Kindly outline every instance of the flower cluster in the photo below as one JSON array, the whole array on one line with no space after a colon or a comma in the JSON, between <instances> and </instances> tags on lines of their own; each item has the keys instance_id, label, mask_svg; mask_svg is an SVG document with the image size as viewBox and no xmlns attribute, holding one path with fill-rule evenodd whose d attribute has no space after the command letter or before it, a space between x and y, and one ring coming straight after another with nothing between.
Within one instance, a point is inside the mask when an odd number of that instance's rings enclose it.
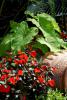
<instances>
[{"instance_id":1,"label":"flower cluster","mask_svg":"<svg viewBox=\"0 0 67 100\"><path fill-rule=\"evenodd\" d=\"M15 90L17 85L17 90L19 90L25 92L27 91L28 92L32 90L33 92L38 93L38 94L42 92L45 93L46 87L49 87L54 88L55 86L55 82L53 78L52 79L53 72L55 69L54 67L50 68L50 66L45 65L47 64L42 63L41 58L41 56L40 58L35 50L26 50L25 52L19 51L18 51L16 55L12 55L10 52L9 55L5 57L1 57L0 60L0 92L5 93L9 93L13 87Z\"/></svg>"}]
</instances>

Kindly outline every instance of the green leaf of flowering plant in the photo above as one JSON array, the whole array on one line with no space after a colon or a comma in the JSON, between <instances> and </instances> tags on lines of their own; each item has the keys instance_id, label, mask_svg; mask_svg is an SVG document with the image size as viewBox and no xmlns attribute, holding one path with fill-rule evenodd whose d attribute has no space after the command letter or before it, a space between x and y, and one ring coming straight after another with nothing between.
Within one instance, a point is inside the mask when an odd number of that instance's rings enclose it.
<instances>
[{"instance_id":1,"label":"green leaf of flowering plant","mask_svg":"<svg viewBox=\"0 0 67 100\"><path fill-rule=\"evenodd\" d=\"M47 100L51 99L50 100L54 99L58 100L60 98L62 100L67 100L65 99L67 98L62 95L63 94L60 90L56 89L56 90L49 89L48 91L46 100Z\"/></svg>"},{"instance_id":2,"label":"green leaf of flowering plant","mask_svg":"<svg viewBox=\"0 0 67 100\"><path fill-rule=\"evenodd\" d=\"M3 84L4 86L5 82L4 81L0 81L0 84Z\"/></svg>"}]
</instances>

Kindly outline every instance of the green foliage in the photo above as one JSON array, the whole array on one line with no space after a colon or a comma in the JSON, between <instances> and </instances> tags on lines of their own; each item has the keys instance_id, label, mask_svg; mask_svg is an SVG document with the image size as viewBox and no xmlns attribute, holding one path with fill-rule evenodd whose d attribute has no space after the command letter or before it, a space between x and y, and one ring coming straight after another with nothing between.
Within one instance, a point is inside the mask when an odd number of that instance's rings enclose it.
<instances>
[{"instance_id":1,"label":"green foliage","mask_svg":"<svg viewBox=\"0 0 67 100\"><path fill-rule=\"evenodd\" d=\"M61 47L65 49L67 49L67 43L64 42L60 37L58 33L60 33L61 32L59 27L54 18L53 18L49 15L44 13L40 14L37 14L37 16L33 16L35 15L29 13L28 11L27 14L28 15L30 16L27 19L27 21L23 21L19 23L11 21L10 24L11 29L9 33L10 34L7 34L2 40L1 38L0 51L0 56L4 54L6 50L10 50L14 52L14 53L18 50L22 48L23 49L26 45L30 43L30 44L33 43L32 46L35 48L40 48L43 52L44 53L45 53L50 50L50 51L55 52L57 52L61 50ZM29 27L28 24L29 21L33 22L31 23L35 25L35 27ZM38 32L41 31L41 33L39 36Z\"/></svg>"},{"instance_id":2,"label":"green foliage","mask_svg":"<svg viewBox=\"0 0 67 100\"><path fill-rule=\"evenodd\" d=\"M56 52L61 50L60 49L62 46L64 48L67 48L66 44L67 44L67 43L65 43L64 42L60 37L58 33L59 32L61 32L59 27L57 23L54 18L53 19L50 15L43 13L41 14L37 14L37 16L33 16L32 18L28 18L27 20L32 22L34 24L39 28L43 35L42 37L37 38L37 41L40 43L45 45L49 47L52 52ZM65 45L65 47L64 47L64 43Z\"/></svg>"},{"instance_id":3,"label":"green foliage","mask_svg":"<svg viewBox=\"0 0 67 100\"><path fill-rule=\"evenodd\" d=\"M23 21L21 23L13 22L13 20L10 24L11 29L9 34L6 35L3 39L0 45L1 49L0 50L0 54L1 56L4 52L5 53L6 50L10 50L15 52L20 49L24 47L26 44L30 43L32 39L33 39L36 34L37 36L38 30L36 27L33 27L29 28L27 23Z\"/></svg>"},{"instance_id":4,"label":"green foliage","mask_svg":"<svg viewBox=\"0 0 67 100\"><path fill-rule=\"evenodd\" d=\"M57 90L50 90L48 91L47 100L60 100L58 99L62 100L66 100L67 98L67 97L63 96L63 95L60 91L56 89Z\"/></svg>"},{"instance_id":5,"label":"green foliage","mask_svg":"<svg viewBox=\"0 0 67 100\"><path fill-rule=\"evenodd\" d=\"M55 89L57 90L53 90L49 89L49 90L46 97L44 95L40 95L37 97L36 95L36 100L66 100L67 98L67 97L62 95L64 94L59 91L60 90Z\"/></svg>"}]
</instances>

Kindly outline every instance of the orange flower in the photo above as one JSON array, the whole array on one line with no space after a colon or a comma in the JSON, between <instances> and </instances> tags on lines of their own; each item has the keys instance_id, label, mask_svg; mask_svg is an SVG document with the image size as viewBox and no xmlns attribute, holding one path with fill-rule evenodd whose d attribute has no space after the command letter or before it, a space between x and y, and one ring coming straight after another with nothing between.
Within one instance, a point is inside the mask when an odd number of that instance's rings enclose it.
<instances>
[{"instance_id":1,"label":"orange flower","mask_svg":"<svg viewBox=\"0 0 67 100\"><path fill-rule=\"evenodd\" d=\"M48 80L48 85L53 88L54 86L55 88L55 82L52 78L51 80Z\"/></svg>"}]
</instances>

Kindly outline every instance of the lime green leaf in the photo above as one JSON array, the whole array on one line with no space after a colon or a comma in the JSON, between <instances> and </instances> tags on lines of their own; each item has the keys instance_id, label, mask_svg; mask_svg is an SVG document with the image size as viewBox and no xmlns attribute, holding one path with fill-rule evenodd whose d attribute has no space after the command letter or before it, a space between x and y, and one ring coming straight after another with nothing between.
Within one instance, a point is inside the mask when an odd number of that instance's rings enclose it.
<instances>
[{"instance_id":1,"label":"lime green leaf","mask_svg":"<svg viewBox=\"0 0 67 100\"><path fill-rule=\"evenodd\" d=\"M40 38L39 38L36 40L40 43L45 45L50 48L50 51L55 52L59 51L58 50L58 45L55 44L51 41L50 43L45 39L42 37ZM51 46L51 44L52 44L52 45Z\"/></svg>"},{"instance_id":2,"label":"lime green leaf","mask_svg":"<svg viewBox=\"0 0 67 100\"><path fill-rule=\"evenodd\" d=\"M10 34L7 34L3 39L0 45L1 49L0 50L0 55L4 54L6 50L11 50L15 52L23 47L27 44L31 42L35 35L36 36L38 32L38 29L35 27L33 27L29 28L27 22L23 21L19 23L15 22L12 21L10 25L11 27Z\"/></svg>"},{"instance_id":3,"label":"lime green leaf","mask_svg":"<svg viewBox=\"0 0 67 100\"><path fill-rule=\"evenodd\" d=\"M48 21L50 21L51 22L53 26L56 31L61 32L60 28L59 28L58 24L55 19L51 16L45 13L40 14L36 15L39 17L42 17Z\"/></svg>"}]
</instances>

